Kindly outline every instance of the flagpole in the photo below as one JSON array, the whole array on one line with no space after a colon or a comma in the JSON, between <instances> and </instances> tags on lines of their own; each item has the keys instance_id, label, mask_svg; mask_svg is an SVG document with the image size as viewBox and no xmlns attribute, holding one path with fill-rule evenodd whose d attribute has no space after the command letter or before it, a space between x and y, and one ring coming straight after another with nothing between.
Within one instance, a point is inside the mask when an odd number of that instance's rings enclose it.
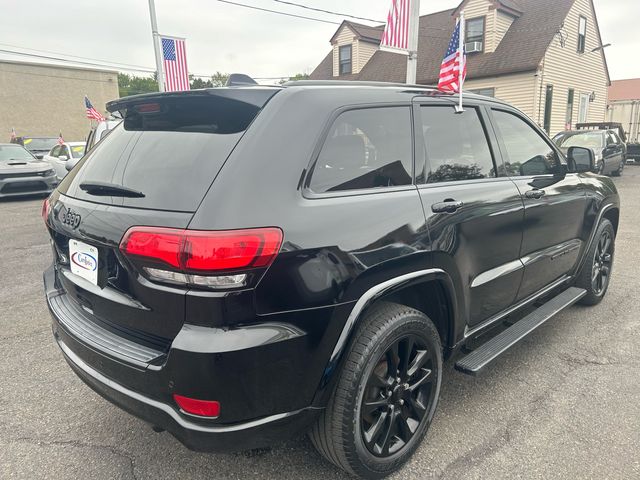
<instances>
[{"instance_id":1,"label":"flagpole","mask_svg":"<svg viewBox=\"0 0 640 480\"><path fill-rule=\"evenodd\" d=\"M410 0L410 10L409 25L408 40L407 44L408 50L407 62L406 81L407 84L416 84L417 80L418 41L419 37L419 22L420 0Z\"/></svg>"},{"instance_id":2,"label":"flagpole","mask_svg":"<svg viewBox=\"0 0 640 480\"><path fill-rule=\"evenodd\" d=\"M462 89L464 80L464 69L465 65L464 52L465 30L465 17L464 10L461 10L459 18L460 25L459 36L459 47L458 51L459 63L459 75L458 79L459 93L459 104L457 110L458 113L462 113L464 111L463 106L463 93Z\"/></svg>"},{"instance_id":3,"label":"flagpole","mask_svg":"<svg viewBox=\"0 0 640 480\"><path fill-rule=\"evenodd\" d=\"M154 0L148 0L149 6L151 24L156 66L158 87L160 92L164 92L164 75L163 70L159 36L158 32L157 23Z\"/></svg>"}]
</instances>

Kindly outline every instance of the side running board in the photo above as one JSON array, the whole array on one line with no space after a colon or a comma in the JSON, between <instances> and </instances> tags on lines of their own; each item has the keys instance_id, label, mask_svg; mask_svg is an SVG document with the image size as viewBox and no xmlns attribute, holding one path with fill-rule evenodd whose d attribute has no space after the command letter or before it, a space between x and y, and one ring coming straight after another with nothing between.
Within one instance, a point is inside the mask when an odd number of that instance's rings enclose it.
<instances>
[{"instance_id":1,"label":"side running board","mask_svg":"<svg viewBox=\"0 0 640 480\"><path fill-rule=\"evenodd\" d=\"M463 373L475 375L484 367L541 325L561 311L577 302L586 294L586 290L575 287L571 287L556 296L482 345L461 359L455 364L455 368Z\"/></svg>"}]
</instances>

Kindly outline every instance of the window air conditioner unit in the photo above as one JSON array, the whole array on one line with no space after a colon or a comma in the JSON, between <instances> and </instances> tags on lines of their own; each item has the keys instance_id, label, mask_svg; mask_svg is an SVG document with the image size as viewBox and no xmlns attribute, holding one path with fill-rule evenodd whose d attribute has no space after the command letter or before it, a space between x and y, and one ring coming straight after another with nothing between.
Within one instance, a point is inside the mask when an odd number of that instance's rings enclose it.
<instances>
[{"instance_id":1,"label":"window air conditioner unit","mask_svg":"<svg viewBox=\"0 0 640 480\"><path fill-rule=\"evenodd\" d=\"M466 53L471 53L482 52L483 48L483 43L481 42L469 42L465 44L465 49Z\"/></svg>"}]
</instances>

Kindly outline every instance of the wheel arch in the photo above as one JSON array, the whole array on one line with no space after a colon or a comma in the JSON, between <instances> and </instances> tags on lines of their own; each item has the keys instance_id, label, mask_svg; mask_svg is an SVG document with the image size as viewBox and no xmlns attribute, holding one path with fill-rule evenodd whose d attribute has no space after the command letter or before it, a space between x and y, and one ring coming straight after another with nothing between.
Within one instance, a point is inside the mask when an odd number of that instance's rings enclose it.
<instances>
[{"instance_id":1,"label":"wheel arch","mask_svg":"<svg viewBox=\"0 0 640 480\"><path fill-rule=\"evenodd\" d=\"M443 269L433 268L410 273L393 278L373 286L366 291L358 300L351 310L332 353L329 358L314 399L313 406L324 406L329 397L344 357L353 339L354 332L372 307L380 301L388 301L402 304L420 311L429 317L434 323L440 335L442 345L446 350L455 343L456 322L459 318L456 294L454 284L450 277Z\"/></svg>"}]
</instances>

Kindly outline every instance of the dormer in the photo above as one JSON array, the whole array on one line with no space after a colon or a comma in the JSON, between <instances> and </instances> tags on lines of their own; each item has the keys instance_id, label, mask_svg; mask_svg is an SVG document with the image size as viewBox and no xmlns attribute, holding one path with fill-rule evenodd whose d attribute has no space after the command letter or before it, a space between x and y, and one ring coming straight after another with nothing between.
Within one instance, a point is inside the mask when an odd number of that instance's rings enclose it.
<instances>
[{"instance_id":1,"label":"dormer","mask_svg":"<svg viewBox=\"0 0 640 480\"><path fill-rule=\"evenodd\" d=\"M456 18L463 9L466 17L465 42L467 53L471 55L482 53L491 53L495 51L512 24L522 13L522 9L515 0L464 0L452 14Z\"/></svg>"},{"instance_id":2,"label":"dormer","mask_svg":"<svg viewBox=\"0 0 640 480\"><path fill-rule=\"evenodd\" d=\"M383 26L377 27L371 27L347 21L344 21L331 39L331 43L333 47L333 77L347 76L358 74L368 61L378 49L383 31Z\"/></svg>"}]
</instances>

